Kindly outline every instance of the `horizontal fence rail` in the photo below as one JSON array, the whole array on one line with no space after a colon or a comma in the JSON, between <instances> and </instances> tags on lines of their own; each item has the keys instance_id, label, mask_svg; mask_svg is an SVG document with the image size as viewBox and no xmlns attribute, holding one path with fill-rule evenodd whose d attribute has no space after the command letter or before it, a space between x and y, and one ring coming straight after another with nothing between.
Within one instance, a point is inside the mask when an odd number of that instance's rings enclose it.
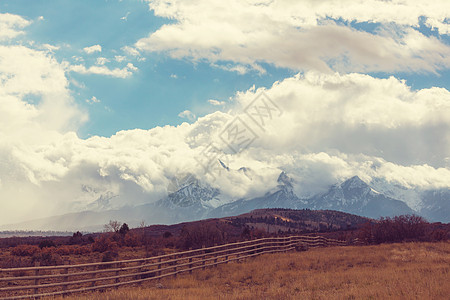
<instances>
[{"instance_id":1,"label":"horizontal fence rail","mask_svg":"<svg viewBox=\"0 0 450 300\"><path fill-rule=\"evenodd\" d=\"M187 272L192 273L193 270L202 269L267 253L284 252L304 247L345 246L348 242L317 236L291 236L285 237L264 238L186 251L146 258L117 261L70 265L46 266L0 269L0 299L25 299L49 296L63 295L96 290L103 290L131 284L140 284L145 281L154 280Z\"/></svg>"}]
</instances>

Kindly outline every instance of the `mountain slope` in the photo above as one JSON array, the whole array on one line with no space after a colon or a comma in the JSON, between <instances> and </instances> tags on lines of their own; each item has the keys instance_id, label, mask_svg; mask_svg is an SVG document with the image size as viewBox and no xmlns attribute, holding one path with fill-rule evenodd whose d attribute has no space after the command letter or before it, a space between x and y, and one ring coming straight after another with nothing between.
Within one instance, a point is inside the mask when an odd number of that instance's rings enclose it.
<instances>
[{"instance_id":1,"label":"mountain slope","mask_svg":"<svg viewBox=\"0 0 450 300\"><path fill-rule=\"evenodd\" d=\"M99 230L110 220L117 220L128 223L132 227L138 226L143 219L147 224L171 224L209 218L225 217L247 213L256 209L268 208L311 209L319 210L323 209L340 211L372 218L405 214L420 214L431 221L450 222L450 190L446 189L425 191L421 192L404 190L400 191L400 195L415 195L414 204L422 209L415 211L404 202L387 195L392 194L399 194L399 189L389 192L389 186L385 183L377 185L383 189L382 194L356 176L349 179L342 183L331 186L327 192L307 198L299 198L293 191L293 180L282 171L277 180L277 187L262 196L249 199L240 199L233 201L223 198L219 189L213 188L192 177L184 178L175 181L167 196L156 202L132 207L128 206L113 210L104 210L86 211L16 224L0 226L0 229L66 230L72 231L81 230L92 231ZM242 168L238 172L244 172Z\"/></svg>"},{"instance_id":2,"label":"mountain slope","mask_svg":"<svg viewBox=\"0 0 450 300\"><path fill-rule=\"evenodd\" d=\"M425 191L421 193L421 198L423 202L423 206L419 213L431 221L450 222L450 189L440 189L438 190L431 190Z\"/></svg>"},{"instance_id":3,"label":"mountain slope","mask_svg":"<svg viewBox=\"0 0 450 300\"><path fill-rule=\"evenodd\" d=\"M411 214L415 212L403 202L386 196L374 190L357 176L354 176L341 184L332 186L326 193L314 196L308 200L308 206L312 209L326 209L342 211L363 216L374 218L378 218L382 216L392 216L404 214Z\"/></svg>"},{"instance_id":4,"label":"mountain slope","mask_svg":"<svg viewBox=\"0 0 450 300\"><path fill-rule=\"evenodd\" d=\"M221 217L241 214L246 213L255 209L270 208L288 208L295 209L306 208L306 202L295 195L293 191L292 179L287 176L283 171L279 176L277 180L278 185L275 191L269 192L264 196L251 199L241 199L221 206L209 212L207 217Z\"/></svg>"},{"instance_id":5,"label":"mountain slope","mask_svg":"<svg viewBox=\"0 0 450 300\"><path fill-rule=\"evenodd\" d=\"M241 215L223 218L223 219L228 220L233 224L242 225L246 226L250 228L260 229L267 232L278 232L279 230L283 232L289 231L294 232L307 232L328 231L354 229L365 223L372 221L371 219L342 212L327 210L314 210L304 209L300 210L286 209L258 209Z\"/></svg>"}]
</instances>

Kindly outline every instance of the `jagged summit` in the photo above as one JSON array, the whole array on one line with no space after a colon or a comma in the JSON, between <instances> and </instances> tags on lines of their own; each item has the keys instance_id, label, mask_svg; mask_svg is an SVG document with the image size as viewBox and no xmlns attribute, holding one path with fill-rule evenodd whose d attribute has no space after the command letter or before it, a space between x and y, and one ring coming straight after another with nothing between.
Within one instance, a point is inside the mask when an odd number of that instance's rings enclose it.
<instances>
[{"instance_id":1,"label":"jagged summit","mask_svg":"<svg viewBox=\"0 0 450 300\"><path fill-rule=\"evenodd\" d=\"M343 182L339 187L343 194L345 201L346 199L352 203L358 202L366 203L367 195L373 191L370 186L359 178L358 176L355 176Z\"/></svg>"},{"instance_id":2,"label":"jagged summit","mask_svg":"<svg viewBox=\"0 0 450 300\"><path fill-rule=\"evenodd\" d=\"M282 171L279 176L277 180L278 186L279 187L284 187L292 189L293 187L293 180L283 171Z\"/></svg>"},{"instance_id":3,"label":"jagged summit","mask_svg":"<svg viewBox=\"0 0 450 300\"><path fill-rule=\"evenodd\" d=\"M341 186L342 188L347 190L358 189L366 189L366 188L370 189L370 186L362 180L358 176L354 176L342 183Z\"/></svg>"},{"instance_id":4,"label":"jagged summit","mask_svg":"<svg viewBox=\"0 0 450 300\"><path fill-rule=\"evenodd\" d=\"M224 162L219 159L220 160L218 160L221 166L228 171L230 171L230 169Z\"/></svg>"},{"instance_id":5,"label":"jagged summit","mask_svg":"<svg viewBox=\"0 0 450 300\"><path fill-rule=\"evenodd\" d=\"M343 211L369 217L376 218L383 216L390 216L402 214L409 214L413 212L404 202L388 197L374 190L368 184L361 180L358 176L355 176L338 185L333 185L327 192L315 196L308 200L310 207L314 209L331 209Z\"/></svg>"},{"instance_id":6,"label":"jagged summit","mask_svg":"<svg viewBox=\"0 0 450 300\"><path fill-rule=\"evenodd\" d=\"M216 198L220 195L219 189L213 188L206 184L200 182L196 177L191 174L188 174L179 178L174 178L169 185L168 190L168 196L156 202L159 206L171 208L181 207L204 206L212 206L207 204Z\"/></svg>"},{"instance_id":7,"label":"jagged summit","mask_svg":"<svg viewBox=\"0 0 450 300\"><path fill-rule=\"evenodd\" d=\"M229 216L248 212L255 209L262 208L295 208L293 209L305 208L306 202L295 195L293 191L293 181L283 170L278 177L277 182L278 184L276 188L268 192L263 196L250 199L241 199L221 206L211 211L208 215L208 217L216 217Z\"/></svg>"}]
</instances>

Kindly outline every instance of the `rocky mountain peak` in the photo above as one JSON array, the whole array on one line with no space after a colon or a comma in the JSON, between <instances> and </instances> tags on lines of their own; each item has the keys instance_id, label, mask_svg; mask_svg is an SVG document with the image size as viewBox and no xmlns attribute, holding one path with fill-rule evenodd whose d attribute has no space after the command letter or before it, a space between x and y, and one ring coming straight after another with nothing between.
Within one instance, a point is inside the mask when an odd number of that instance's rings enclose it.
<instances>
[{"instance_id":1,"label":"rocky mountain peak","mask_svg":"<svg viewBox=\"0 0 450 300\"><path fill-rule=\"evenodd\" d=\"M277 180L278 186L280 188L285 188L292 189L293 187L293 182L292 178L291 178L283 171L282 171L279 176Z\"/></svg>"},{"instance_id":2,"label":"rocky mountain peak","mask_svg":"<svg viewBox=\"0 0 450 300\"><path fill-rule=\"evenodd\" d=\"M168 195L166 199L161 199L159 202L165 206L186 207L197 205L201 205L215 198L220 194L219 190L199 181L193 174L188 174L184 176L180 176L180 178L174 178L170 183L168 189Z\"/></svg>"},{"instance_id":3,"label":"rocky mountain peak","mask_svg":"<svg viewBox=\"0 0 450 300\"><path fill-rule=\"evenodd\" d=\"M363 191L367 191L371 189L369 185L362 180L357 176L353 176L353 177L347 180L340 185L341 188L345 191L351 192L356 190Z\"/></svg>"}]
</instances>

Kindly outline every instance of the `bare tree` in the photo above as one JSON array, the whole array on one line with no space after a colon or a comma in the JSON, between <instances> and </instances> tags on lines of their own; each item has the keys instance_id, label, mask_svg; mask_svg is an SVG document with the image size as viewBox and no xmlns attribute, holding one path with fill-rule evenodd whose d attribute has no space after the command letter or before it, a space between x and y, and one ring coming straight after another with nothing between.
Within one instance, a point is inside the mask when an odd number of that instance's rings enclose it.
<instances>
[{"instance_id":1,"label":"bare tree","mask_svg":"<svg viewBox=\"0 0 450 300\"><path fill-rule=\"evenodd\" d=\"M107 232L118 232L120 229L122 225L122 223L116 220L110 220L109 223L104 225L104 231Z\"/></svg>"},{"instance_id":2,"label":"bare tree","mask_svg":"<svg viewBox=\"0 0 450 300\"><path fill-rule=\"evenodd\" d=\"M139 228L145 228L147 226L145 222L145 220L141 220L140 225L139 223Z\"/></svg>"}]
</instances>

